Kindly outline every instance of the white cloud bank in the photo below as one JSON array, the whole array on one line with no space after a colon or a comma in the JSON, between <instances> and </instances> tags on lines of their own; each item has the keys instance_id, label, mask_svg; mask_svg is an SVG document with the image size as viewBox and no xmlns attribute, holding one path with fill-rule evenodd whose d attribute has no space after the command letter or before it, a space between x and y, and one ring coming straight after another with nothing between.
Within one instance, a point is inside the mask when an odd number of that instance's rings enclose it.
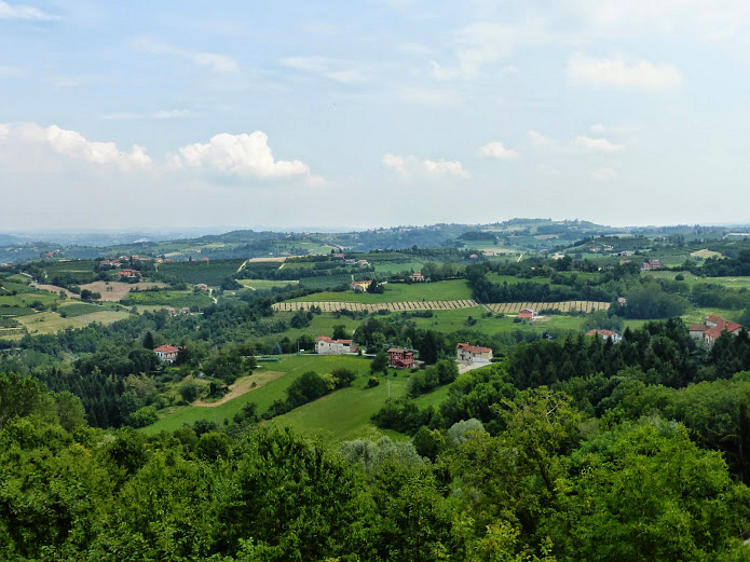
<instances>
[{"instance_id":1,"label":"white cloud bank","mask_svg":"<svg viewBox=\"0 0 750 562\"><path fill-rule=\"evenodd\" d=\"M493 141L479 148L479 155L492 158L504 160L514 160L519 157L519 153L516 151L505 147L501 142Z\"/></svg>"},{"instance_id":2,"label":"white cloud bank","mask_svg":"<svg viewBox=\"0 0 750 562\"><path fill-rule=\"evenodd\" d=\"M90 141L78 132L61 128L55 125L44 127L34 123L13 124L0 125L0 139L14 139L22 143L37 144L45 145L57 153L73 159L81 160L98 165L114 165L125 171L148 167L153 163L144 148L134 144L129 152L121 151L114 142Z\"/></svg>"},{"instance_id":3,"label":"white cloud bank","mask_svg":"<svg viewBox=\"0 0 750 562\"><path fill-rule=\"evenodd\" d=\"M190 168L207 168L233 174L254 176L260 178L281 178L299 176L309 176L309 166L298 160L287 161L275 160L266 134L261 131L256 131L250 134L244 133L235 135L227 133L221 133L214 136L205 144L197 143L184 146L178 149L175 164Z\"/></svg>"},{"instance_id":4,"label":"white cloud bank","mask_svg":"<svg viewBox=\"0 0 750 562\"><path fill-rule=\"evenodd\" d=\"M625 145L619 144L615 144L604 138L593 138L583 135L585 136L577 136L574 142L575 146L586 150L609 153L621 151Z\"/></svg>"},{"instance_id":5,"label":"white cloud bank","mask_svg":"<svg viewBox=\"0 0 750 562\"><path fill-rule=\"evenodd\" d=\"M595 58L577 54L568 59L567 70L568 77L574 81L596 86L608 86L626 89L632 89L648 91L668 90L679 86L683 80L680 72L675 66L667 64L657 64L644 60L631 61L621 58Z\"/></svg>"},{"instance_id":6,"label":"white cloud bank","mask_svg":"<svg viewBox=\"0 0 750 562\"><path fill-rule=\"evenodd\" d=\"M37 21L50 21L58 19L57 17L47 13L35 7L19 4L10 4L4 1L0 0L0 20L14 20Z\"/></svg>"},{"instance_id":7,"label":"white cloud bank","mask_svg":"<svg viewBox=\"0 0 750 562\"><path fill-rule=\"evenodd\" d=\"M404 178L419 177L430 177L453 176L466 179L471 176L464 168L460 161L433 160L427 159L421 160L412 155L406 157L388 153L383 156L382 163L386 168L394 171Z\"/></svg>"}]
</instances>

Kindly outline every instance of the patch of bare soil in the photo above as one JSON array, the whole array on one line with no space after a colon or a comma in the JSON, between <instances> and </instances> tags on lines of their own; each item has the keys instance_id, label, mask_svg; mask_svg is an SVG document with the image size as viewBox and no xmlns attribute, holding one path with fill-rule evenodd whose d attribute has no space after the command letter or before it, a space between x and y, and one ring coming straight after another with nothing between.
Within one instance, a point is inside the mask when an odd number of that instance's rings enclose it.
<instances>
[{"instance_id":1,"label":"patch of bare soil","mask_svg":"<svg viewBox=\"0 0 750 562\"><path fill-rule=\"evenodd\" d=\"M265 371L260 373L238 379L230 388L227 394L215 402L208 402L201 400L196 401L191 405L201 407L217 407L244 394L260 388L266 384L277 379L287 373L276 371Z\"/></svg>"}]
</instances>

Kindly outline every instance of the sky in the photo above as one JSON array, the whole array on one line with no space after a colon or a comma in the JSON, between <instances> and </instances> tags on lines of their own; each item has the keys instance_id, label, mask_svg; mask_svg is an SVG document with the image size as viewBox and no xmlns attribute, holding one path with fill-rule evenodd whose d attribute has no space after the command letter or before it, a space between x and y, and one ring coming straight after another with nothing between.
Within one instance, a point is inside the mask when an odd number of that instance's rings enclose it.
<instances>
[{"instance_id":1,"label":"sky","mask_svg":"<svg viewBox=\"0 0 750 562\"><path fill-rule=\"evenodd\" d=\"M0 0L0 231L269 226L370 227L444 222L487 223L518 217L580 218L613 225L750 222L750 109L750 3L745 0L570 0L517 2L413 0L194 2Z\"/></svg>"}]
</instances>

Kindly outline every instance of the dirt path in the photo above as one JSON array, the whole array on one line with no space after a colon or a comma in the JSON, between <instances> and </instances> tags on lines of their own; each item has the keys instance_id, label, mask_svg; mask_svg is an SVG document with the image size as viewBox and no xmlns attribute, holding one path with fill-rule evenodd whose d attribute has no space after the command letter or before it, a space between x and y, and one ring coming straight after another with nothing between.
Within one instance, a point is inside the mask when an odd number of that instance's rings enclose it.
<instances>
[{"instance_id":1,"label":"dirt path","mask_svg":"<svg viewBox=\"0 0 750 562\"><path fill-rule=\"evenodd\" d=\"M230 386L229 392L220 399L214 402L207 402L200 400L195 401L192 405L199 407L217 407L246 393L256 390L277 379L287 373L276 371L265 371L247 377L243 377Z\"/></svg>"}]
</instances>

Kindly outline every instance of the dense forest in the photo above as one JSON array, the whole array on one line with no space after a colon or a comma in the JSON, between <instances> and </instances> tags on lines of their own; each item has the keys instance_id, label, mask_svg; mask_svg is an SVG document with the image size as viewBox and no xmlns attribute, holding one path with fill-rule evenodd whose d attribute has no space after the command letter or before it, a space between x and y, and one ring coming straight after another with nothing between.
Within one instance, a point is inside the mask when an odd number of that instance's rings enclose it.
<instances>
[{"instance_id":1,"label":"dense forest","mask_svg":"<svg viewBox=\"0 0 750 562\"><path fill-rule=\"evenodd\" d=\"M3 559L172 560L514 560L750 560L750 552L740 539L750 524L750 489L733 476L719 453L708 451L697 437L712 424L694 412L685 412L686 425L667 419L670 411L679 411L686 397L668 393L657 396L665 414L630 418L627 411L598 419L578 409L570 395L544 386L515 392L489 408L496 431L489 433L478 419L461 420L444 430L421 428L411 441L348 441L333 450L267 423L241 422L222 432L187 427L149 439L127 428L112 434L86 426L80 402L68 393L51 394L35 380L13 374L0 376L0 479L0 554ZM733 402L729 386L706 403ZM747 381L733 382L747 396Z\"/></svg>"}]
</instances>

